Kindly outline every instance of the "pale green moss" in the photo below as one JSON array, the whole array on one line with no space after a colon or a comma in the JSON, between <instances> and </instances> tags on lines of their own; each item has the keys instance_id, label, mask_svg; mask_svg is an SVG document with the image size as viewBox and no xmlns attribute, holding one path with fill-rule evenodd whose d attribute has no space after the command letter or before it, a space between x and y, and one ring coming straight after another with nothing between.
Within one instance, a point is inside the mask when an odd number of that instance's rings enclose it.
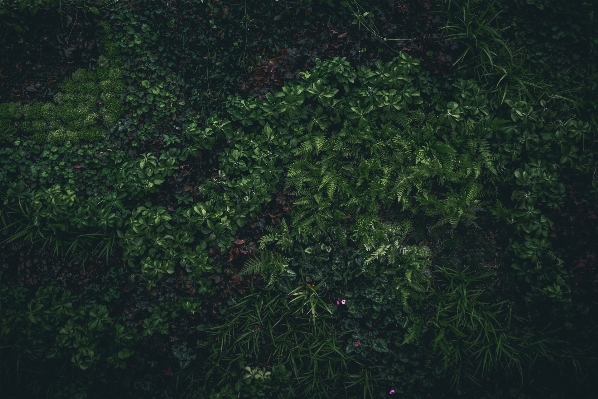
<instances>
[{"instance_id":1,"label":"pale green moss","mask_svg":"<svg viewBox=\"0 0 598 399\"><path fill-rule=\"evenodd\" d=\"M83 123L84 127L88 128L92 127L96 125L98 121L98 114L96 113L91 113L86 115L84 120Z\"/></svg>"},{"instance_id":2,"label":"pale green moss","mask_svg":"<svg viewBox=\"0 0 598 399\"><path fill-rule=\"evenodd\" d=\"M12 140L18 132L18 125L23 134L34 135L34 140L40 143L48 142L59 144L69 141L75 143L82 139L91 141L101 139L106 133L118 120L124 110L124 106L121 100L121 94L125 87L119 67L120 63L117 47L108 43L105 47L104 54L98 58L98 67L96 71L82 69L73 73L71 79L67 79L60 84L61 91L54 96L54 102L21 106L15 103L0 104L0 141Z\"/></svg>"}]
</instances>

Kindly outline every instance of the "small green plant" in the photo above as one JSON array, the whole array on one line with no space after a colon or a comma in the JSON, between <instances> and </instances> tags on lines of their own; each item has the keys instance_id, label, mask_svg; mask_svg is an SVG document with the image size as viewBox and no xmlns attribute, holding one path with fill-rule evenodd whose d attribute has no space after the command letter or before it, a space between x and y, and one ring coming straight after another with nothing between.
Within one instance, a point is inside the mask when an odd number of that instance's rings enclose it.
<instances>
[{"instance_id":1,"label":"small green plant","mask_svg":"<svg viewBox=\"0 0 598 399\"><path fill-rule=\"evenodd\" d=\"M465 47L465 51L458 57L453 66L459 64L459 68L472 68L480 85L488 90L500 93L501 102L505 100L509 90L529 96L533 90L540 89L544 92L551 92L551 86L543 80L540 75L524 67L522 54L518 51L513 51L504 38L503 31L510 27L499 28L498 18L500 13L495 10L496 1L483 4L476 0L469 0L459 1L449 0L448 11L453 4L460 10L454 13L446 12L449 20L443 29L448 33L447 40L456 41Z\"/></svg>"},{"instance_id":2,"label":"small green plant","mask_svg":"<svg viewBox=\"0 0 598 399\"><path fill-rule=\"evenodd\" d=\"M538 359L552 362L556 361L557 353L553 346L557 342L524 326L524 320L513 314L513 304L503 301L494 304L483 300L483 289L479 288L482 282L490 277L489 275L475 274L466 269L459 270L442 267L437 270L443 275L445 287L439 288L435 295L437 313L433 323L438 332L433 341L433 349L443 356L444 367L451 370L454 386L458 385L463 376L476 383L481 376L498 367L502 368L508 373L516 369L523 379L523 366L529 370Z\"/></svg>"},{"instance_id":3,"label":"small green plant","mask_svg":"<svg viewBox=\"0 0 598 399\"><path fill-rule=\"evenodd\" d=\"M266 380L271 378L271 374L273 374L269 371L265 371L259 368L260 367L252 368L250 366L246 366L244 369L247 371L247 375L246 373L243 378L247 384L251 384L253 381L258 380Z\"/></svg>"},{"instance_id":4,"label":"small green plant","mask_svg":"<svg viewBox=\"0 0 598 399\"><path fill-rule=\"evenodd\" d=\"M246 366L242 381L250 385L266 380L275 379L281 367L290 368L294 381L293 387L294 391L320 398L329 397L337 389L343 390L344 380L352 378L347 374L347 364L352 361L341 349L341 339L347 333L337 331L330 323L330 309L318 299L311 305L313 296L302 294L304 287L298 287L289 297L282 297L273 292L266 291L247 295L230 309L232 317L228 318L224 324L209 329L209 333L217 339L216 343L205 342L205 346L210 345L212 354L206 365L212 365L206 375L209 379L215 372L218 379L220 373L234 364L267 364L272 366L272 375L261 366L256 367ZM318 317L313 318L312 309Z\"/></svg>"}]
</instances>

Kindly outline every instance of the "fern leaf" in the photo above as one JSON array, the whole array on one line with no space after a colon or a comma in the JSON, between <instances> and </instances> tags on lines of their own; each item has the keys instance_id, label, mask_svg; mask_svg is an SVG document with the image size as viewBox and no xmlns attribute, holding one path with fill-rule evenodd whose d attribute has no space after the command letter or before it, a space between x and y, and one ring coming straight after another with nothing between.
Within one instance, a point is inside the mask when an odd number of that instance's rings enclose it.
<instances>
[{"instance_id":1,"label":"fern leaf","mask_svg":"<svg viewBox=\"0 0 598 399\"><path fill-rule=\"evenodd\" d=\"M409 328L406 334L402 343L403 345L406 344L410 344L414 342L420 337L423 326L423 321L419 318L418 318L413 321L413 323Z\"/></svg>"},{"instance_id":2,"label":"fern leaf","mask_svg":"<svg viewBox=\"0 0 598 399\"><path fill-rule=\"evenodd\" d=\"M374 260L377 259L386 254L386 252L390 246L391 245L383 245L376 250L364 263L366 266Z\"/></svg>"},{"instance_id":3,"label":"fern leaf","mask_svg":"<svg viewBox=\"0 0 598 399\"><path fill-rule=\"evenodd\" d=\"M271 285L276 279L288 266L288 264L291 259L266 251L264 251L257 257L246 262L244 269L237 275L242 276L254 274L259 274L263 277L268 279L268 285Z\"/></svg>"},{"instance_id":4,"label":"fern leaf","mask_svg":"<svg viewBox=\"0 0 598 399\"><path fill-rule=\"evenodd\" d=\"M326 142L326 141L325 137L321 136L316 136L314 139L314 144L316 149L316 153L319 153L323 148Z\"/></svg>"}]
</instances>

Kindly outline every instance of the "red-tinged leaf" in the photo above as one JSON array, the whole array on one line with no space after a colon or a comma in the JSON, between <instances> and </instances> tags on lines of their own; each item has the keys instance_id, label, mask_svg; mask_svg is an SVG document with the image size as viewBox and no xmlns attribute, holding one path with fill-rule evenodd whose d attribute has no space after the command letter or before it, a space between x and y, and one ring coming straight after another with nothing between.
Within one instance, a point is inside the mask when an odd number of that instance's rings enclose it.
<instances>
[{"instance_id":1,"label":"red-tinged leaf","mask_svg":"<svg viewBox=\"0 0 598 399\"><path fill-rule=\"evenodd\" d=\"M79 169L82 167L79 165L74 165L74 168Z\"/></svg>"},{"instance_id":2,"label":"red-tinged leaf","mask_svg":"<svg viewBox=\"0 0 598 399\"><path fill-rule=\"evenodd\" d=\"M247 241L243 239L238 239L233 242L237 245L241 245L245 243Z\"/></svg>"},{"instance_id":3,"label":"red-tinged leaf","mask_svg":"<svg viewBox=\"0 0 598 399\"><path fill-rule=\"evenodd\" d=\"M348 32L346 32L344 33L339 35L339 36L337 37L341 39L347 36Z\"/></svg>"}]
</instances>

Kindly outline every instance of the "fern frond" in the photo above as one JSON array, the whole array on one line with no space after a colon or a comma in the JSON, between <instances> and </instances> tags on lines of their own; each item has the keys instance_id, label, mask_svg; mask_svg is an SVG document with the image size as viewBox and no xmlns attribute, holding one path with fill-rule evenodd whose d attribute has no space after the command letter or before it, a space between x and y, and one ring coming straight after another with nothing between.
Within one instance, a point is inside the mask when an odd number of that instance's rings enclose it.
<instances>
[{"instance_id":1,"label":"fern frond","mask_svg":"<svg viewBox=\"0 0 598 399\"><path fill-rule=\"evenodd\" d=\"M440 330L436 337L434 338L433 343L433 350L436 351L438 347L444 354L448 354L448 349L446 345L445 332L445 328L443 327L444 328L440 328Z\"/></svg>"},{"instance_id":2,"label":"fern frond","mask_svg":"<svg viewBox=\"0 0 598 399\"><path fill-rule=\"evenodd\" d=\"M423 322L420 318L416 318L413 322L413 324L409 327L402 343L404 345L406 344L410 344L414 342L420 337L423 327Z\"/></svg>"},{"instance_id":3,"label":"fern frond","mask_svg":"<svg viewBox=\"0 0 598 399\"><path fill-rule=\"evenodd\" d=\"M260 243L260 249L264 249L266 246L268 244L276 241L278 237L278 235L275 231L271 226L267 226L266 229L271 233L265 235L261 237L259 241Z\"/></svg>"},{"instance_id":4,"label":"fern frond","mask_svg":"<svg viewBox=\"0 0 598 399\"><path fill-rule=\"evenodd\" d=\"M259 257L254 258L247 261L244 268L238 274L239 276L243 276L255 274L259 274L263 277L268 279L268 285L272 284L280 274L284 272L288 266L289 262L291 258L284 257L278 254L274 254L267 251L261 252Z\"/></svg>"},{"instance_id":5,"label":"fern frond","mask_svg":"<svg viewBox=\"0 0 598 399\"><path fill-rule=\"evenodd\" d=\"M303 142L298 150L299 155L303 155L305 156L309 154L312 151L313 147L313 146L310 140Z\"/></svg>"},{"instance_id":6,"label":"fern frond","mask_svg":"<svg viewBox=\"0 0 598 399\"><path fill-rule=\"evenodd\" d=\"M408 114L404 113L401 113L396 116L396 120L395 121L404 129L409 126L412 121Z\"/></svg>"},{"instance_id":7,"label":"fern frond","mask_svg":"<svg viewBox=\"0 0 598 399\"><path fill-rule=\"evenodd\" d=\"M332 199L339 180L340 180L338 175L334 172L329 171L323 175L321 183L319 187L318 186L318 190L321 190L323 187L328 186L326 190L329 198Z\"/></svg>"},{"instance_id":8,"label":"fern frond","mask_svg":"<svg viewBox=\"0 0 598 399\"><path fill-rule=\"evenodd\" d=\"M364 263L366 265L370 264L373 260L380 258L380 257L385 255L387 250L389 249L390 245L383 245L378 248Z\"/></svg>"},{"instance_id":9,"label":"fern frond","mask_svg":"<svg viewBox=\"0 0 598 399\"><path fill-rule=\"evenodd\" d=\"M313 138L314 142L314 145L316 149L316 153L319 153L323 148L326 143L327 139L323 136L317 136Z\"/></svg>"},{"instance_id":10,"label":"fern frond","mask_svg":"<svg viewBox=\"0 0 598 399\"><path fill-rule=\"evenodd\" d=\"M497 175L498 174L495 168L494 169L493 161L495 157L490 153L489 149L489 145L487 141L481 138L478 142L479 153L484 162L485 166L495 175Z\"/></svg>"},{"instance_id":11,"label":"fern frond","mask_svg":"<svg viewBox=\"0 0 598 399\"><path fill-rule=\"evenodd\" d=\"M253 274L261 274L284 271L290 259L267 251L262 251L260 256L247 261L243 270L238 274L242 276Z\"/></svg>"},{"instance_id":12,"label":"fern frond","mask_svg":"<svg viewBox=\"0 0 598 399\"><path fill-rule=\"evenodd\" d=\"M472 183L466 190L465 201L468 204L472 202L478 195L481 191L483 187L481 184Z\"/></svg>"},{"instance_id":13,"label":"fern frond","mask_svg":"<svg viewBox=\"0 0 598 399\"><path fill-rule=\"evenodd\" d=\"M260 244L260 249L264 250L267 244L274 243L280 247L285 250L291 247L293 243L293 241L290 235L289 227L286 223L285 219L282 219L280 227L277 229L271 226L267 226L266 229L271 234L266 234L259 240Z\"/></svg>"}]
</instances>

